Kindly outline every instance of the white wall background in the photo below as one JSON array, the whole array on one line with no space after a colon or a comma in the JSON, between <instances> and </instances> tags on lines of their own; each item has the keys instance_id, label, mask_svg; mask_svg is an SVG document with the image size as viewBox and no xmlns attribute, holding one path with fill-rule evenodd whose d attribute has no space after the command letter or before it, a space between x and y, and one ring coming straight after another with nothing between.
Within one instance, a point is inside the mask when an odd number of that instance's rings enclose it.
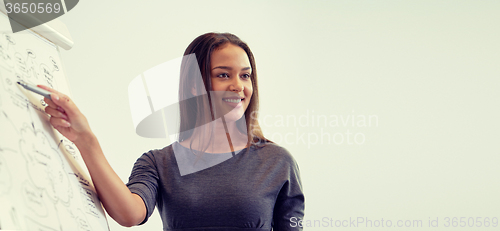
<instances>
[{"instance_id":1,"label":"white wall background","mask_svg":"<svg viewBox=\"0 0 500 231\"><path fill-rule=\"evenodd\" d=\"M364 222L357 227L331 228L334 224L321 223L306 230L386 230L375 225L383 219L385 227L389 219L394 227L398 221L422 220L423 230L429 229L429 219L439 219L438 227L431 230L446 230L446 217L483 218L500 218L500 131L500 1L212 1L110 1L84 0L60 20L66 24L75 42L74 49L61 51L73 98L86 116L99 139L109 161L121 178L126 183L134 162L143 152L167 145L167 140L141 138L135 134L128 103L127 86L134 77L154 66L181 56L189 43L200 34L212 31L235 33L249 44L256 56L261 94L261 122L267 135L289 150L299 163L306 199L306 220L345 220L362 218L372 220L372 228ZM130 230L161 230L162 224L158 214L154 214L148 223ZM302 123L294 126L279 118L302 118ZM109 218L111 231L126 230ZM373 123L362 126L362 119L370 116ZM327 123L311 123L319 118L328 118ZM339 117L339 126L334 126L334 117ZM457 231L479 229L456 227ZM397 230L415 230L411 226ZM480 230L495 230L499 228L484 228Z\"/></svg>"}]
</instances>

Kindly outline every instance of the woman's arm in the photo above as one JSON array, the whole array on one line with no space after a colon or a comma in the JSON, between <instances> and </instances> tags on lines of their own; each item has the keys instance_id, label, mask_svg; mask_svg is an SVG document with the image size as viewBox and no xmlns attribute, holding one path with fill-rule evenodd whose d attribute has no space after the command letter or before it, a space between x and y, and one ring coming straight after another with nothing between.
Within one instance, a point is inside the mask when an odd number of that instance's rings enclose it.
<instances>
[{"instance_id":1,"label":"woman's arm","mask_svg":"<svg viewBox=\"0 0 500 231\"><path fill-rule=\"evenodd\" d=\"M109 164L104 155L97 139L91 130L86 118L79 110L74 103L69 97L50 88L42 85L37 85L40 87L51 92L51 96L52 100L47 98L44 99L48 105L44 110L51 116L50 121L53 127L75 144L79 150L86 165L89 171L98 195L105 209L110 216L121 225L129 227L136 225L143 221L146 215L146 207L141 197L131 192L114 171Z\"/></svg>"},{"instance_id":2,"label":"woman's arm","mask_svg":"<svg viewBox=\"0 0 500 231\"><path fill-rule=\"evenodd\" d=\"M277 197L273 215L273 230L278 231L290 231L303 230L302 224L298 224L304 219L305 199L301 181L299 168L295 159L291 156L289 152L285 150L285 155L283 157L282 162L284 166L282 171L286 174L286 179L279 192Z\"/></svg>"}]
</instances>

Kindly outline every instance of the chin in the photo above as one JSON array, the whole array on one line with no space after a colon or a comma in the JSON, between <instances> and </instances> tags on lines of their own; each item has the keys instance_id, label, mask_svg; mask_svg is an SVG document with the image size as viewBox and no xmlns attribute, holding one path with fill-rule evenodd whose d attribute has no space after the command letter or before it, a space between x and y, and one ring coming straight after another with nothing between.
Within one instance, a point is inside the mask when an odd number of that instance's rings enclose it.
<instances>
[{"instance_id":1,"label":"chin","mask_svg":"<svg viewBox=\"0 0 500 231\"><path fill-rule=\"evenodd\" d=\"M231 110L231 111L224 115L226 122L235 122L243 117L244 117L244 110L241 109L243 108L238 108Z\"/></svg>"}]
</instances>

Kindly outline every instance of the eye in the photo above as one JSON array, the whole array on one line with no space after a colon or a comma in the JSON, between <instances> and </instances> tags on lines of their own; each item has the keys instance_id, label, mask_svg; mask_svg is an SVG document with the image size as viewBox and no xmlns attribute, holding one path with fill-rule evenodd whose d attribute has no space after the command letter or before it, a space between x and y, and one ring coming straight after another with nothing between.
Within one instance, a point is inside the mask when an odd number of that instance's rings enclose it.
<instances>
[{"instance_id":1,"label":"eye","mask_svg":"<svg viewBox=\"0 0 500 231\"><path fill-rule=\"evenodd\" d=\"M243 74L241 77L241 78L246 79L250 79L251 77L251 75L247 73L248 74Z\"/></svg>"},{"instance_id":2,"label":"eye","mask_svg":"<svg viewBox=\"0 0 500 231\"><path fill-rule=\"evenodd\" d=\"M229 75L227 73L223 73L218 75L217 76L217 77L222 78L229 78Z\"/></svg>"}]
</instances>

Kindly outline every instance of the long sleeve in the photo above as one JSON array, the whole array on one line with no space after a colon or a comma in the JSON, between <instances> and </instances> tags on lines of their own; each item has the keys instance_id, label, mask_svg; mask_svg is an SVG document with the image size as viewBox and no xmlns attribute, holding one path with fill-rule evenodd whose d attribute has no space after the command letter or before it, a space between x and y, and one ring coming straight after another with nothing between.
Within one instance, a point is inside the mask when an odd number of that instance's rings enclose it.
<instances>
[{"instance_id":1,"label":"long sleeve","mask_svg":"<svg viewBox=\"0 0 500 231\"><path fill-rule=\"evenodd\" d=\"M297 164L293 158L290 156L287 172L288 170L288 179L283 185L277 197L273 217L273 231L298 230L302 230L302 227L299 227L296 223L296 221L303 220L304 215L305 203L305 198L302 189L302 185L301 183L299 169Z\"/></svg>"},{"instance_id":2,"label":"long sleeve","mask_svg":"<svg viewBox=\"0 0 500 231\"><path fill-rule=\"evenodd\" d=\"M153 212L155 207L158 188L158 180L159 178L153 154L154 153L150 151L150 152L143 154L135 163L127 185L131 192L136 194L140 196L143 200L146 206L147 214L145 218L141 223L142 224L146 222Z\"/></svg>"}]
</instances>

